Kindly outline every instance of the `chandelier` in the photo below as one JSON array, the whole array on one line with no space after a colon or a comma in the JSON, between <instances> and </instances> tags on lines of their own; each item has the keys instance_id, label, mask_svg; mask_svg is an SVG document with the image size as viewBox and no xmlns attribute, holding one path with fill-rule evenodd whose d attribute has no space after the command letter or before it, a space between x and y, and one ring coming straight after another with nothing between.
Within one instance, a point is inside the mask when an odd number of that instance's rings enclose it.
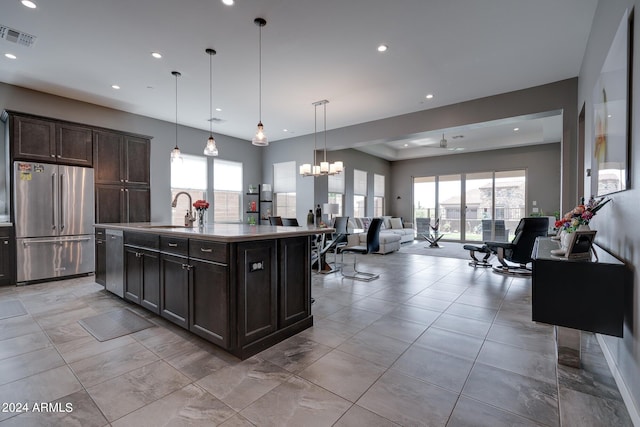
<instances>
[{"instance_id":1,"label":"chandelier","mask_svg":"<svg viewBox=\"0 0 640 427\"><path fill-rule=\"evenodd\" d=\"M326 110L326 104L330 101L326 100L322 100L312 103L315 109L314 112L314 155L313 164L306 163L300 166L299 170L299 174L303 176L311 176L316 177L330 175L335 175L341 173L344 169L342 160L331 163L326 160L327 148ZM323 161L316 165L317 149L317 110L319 106L323 106L323 128L324 140Z\"/></svg>"}]
</instances>

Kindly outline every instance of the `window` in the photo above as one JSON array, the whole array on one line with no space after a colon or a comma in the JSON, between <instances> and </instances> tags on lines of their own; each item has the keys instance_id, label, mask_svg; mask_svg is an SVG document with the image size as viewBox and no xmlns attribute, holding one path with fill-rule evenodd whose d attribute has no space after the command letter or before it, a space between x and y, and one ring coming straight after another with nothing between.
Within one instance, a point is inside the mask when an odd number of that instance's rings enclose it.
<instances>
[{"instance_id":1,"label":"window","mask_svg":"<svg viewBox=\"0 0 640 427\"><path fill-rule=\"evenodd\" d=\"M286 218L296 218L296 166L294 161L290 162L274 163L273 167L274 185L274 194L273 198L274 206L274 214Z\"/></svg>"},{"instance_id":2,"label":"window","mask_svg":"<svg viewBox=\"0 0 640 427\"><path fill-rule=\"evenodd\" d=\"M174 200L177 194L181 192L187 192L191 197L192 203L199 199L206 200L207 184L207 159L203 156L195 156L182 154L183 162L177 161L171 163L171 200ZM194 208L189 205L189 199L183 195L178 198L176 207L172 209L172 224L184 224L184 218L187 211Z\"/></svg>"},{"instance_id":3,"label":"window","mask_svg":"<svg viewBox=\"0 0 640 427\"><path fill-rule=\"evenodd\" d=\"M366 205L367 183L367 172L358 170L354 170L354 202L353 217L366 217Z\"/></svg>"},{"instance_id":4,"label":"window","mask_svg":"<svg viewBox=\"0 0 640 427\"><path fill-rule=\"evenodd\" d=\"M243 167L242 163L218 159L214 159L214 178L213 182L214 194L214 222L242 222L242 191L243 185L242 181L243 171Z\"/></svg>"},{"instance_id":5,"label":"window","mask_svg":"<svg viewBox=\"0 0 640 427\"><path fill-rule=\"evenodd\" d=\"M374 217L380 217L384 215L385 188L385 176L383 175L374 174Z\"/></svg>"},{"instance_id":6,"label":"window","mask_svg":"<svg viewBox=\"0 0 640 427\"><path fill-rule=\"evenodd\" d=\"M338 212L336 216L343 216L344 192L345 184L344 173L333 175L328 175L328 204L338 204Z\"/></svg>"}]
</instances>

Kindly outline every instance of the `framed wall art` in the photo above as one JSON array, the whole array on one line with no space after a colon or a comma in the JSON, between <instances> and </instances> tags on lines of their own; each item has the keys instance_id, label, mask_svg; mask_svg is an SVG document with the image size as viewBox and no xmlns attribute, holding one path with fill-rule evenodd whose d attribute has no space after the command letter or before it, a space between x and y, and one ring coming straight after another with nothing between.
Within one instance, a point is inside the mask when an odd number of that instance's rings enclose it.
<instances>
[{"instance_id":1,"label":"framed wall art","mask_svg":"<svg viewBox=\"0 0 640 427\"><path fill-rule=\"evenodd\" d=\"M631 75L633 44L633 11L625 11L609 49L593 91L593 154L591 172L592 193L600 196L628 189L630 181L629 169L630 125L631 112L629 103L632 81Z\"/></svg>"}]
</instances>

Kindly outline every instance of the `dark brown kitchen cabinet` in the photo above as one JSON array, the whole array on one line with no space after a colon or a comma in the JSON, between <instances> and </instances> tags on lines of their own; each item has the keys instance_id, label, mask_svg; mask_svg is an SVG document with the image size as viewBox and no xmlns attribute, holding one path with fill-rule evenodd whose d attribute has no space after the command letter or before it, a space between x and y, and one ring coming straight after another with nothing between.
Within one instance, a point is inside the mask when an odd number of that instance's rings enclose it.
<instances>
[{"instance_id":1,"label":"dark brown kitchen cabinet","mask_svg":"<svg viewBox=\"0 0 640 427\"><path fill-rule=\"evenodd\" d=\"M70 123L43 119L36 117L11 114L10 126L12 155L13 160L24 160L91 167L93 163L93 151L92 128Z\"/></svg>"},{"instance_id":2,"label":"dark brown kitchen cabinet","mask_svg":"<svg viewBox=\"0 0 640 427\"><path fill-rule=\"evenodd\" d=\"M237 243L237 300L243 303L238 304L238 345L242 347L269 335L277 330L278 315L277 292L277 248L275 240L266 240Z\"/></svg>"},{"instance_id":3,"label":"dark brown kitchen cabinet","mask_svg":"<svg viewBox=\"0 0 640 427\"><path fill-rule=\"evenodd\" d=\"M96 222L100 223L123 222L146 222L150 220L150 173L149 169L150 143L149 139L96 129L94 133L94 147L96 191Z\"/></svg>"},{"instance_id":4,"label":"dark brown kitchen cabinet","mask_svg":"<svg viewBox=\"0 0 640 427\"><path fill-rule=\"evenodd\" d=\"M124 295L125 299L136 303L157 314L160 314L159 268L160 264L160 255L158 251L125 244L124 248L125 252L125 272Z\"/></svg>"},{"instance_id":5,"label":"dark brown kitchen cabinet","mask_svg":"<svg viewBox=\"0 0 640 427\"><path fill-rule=\"evenodd\" d=\"M94 136L95 180L99 184L112 184L128 186L150 186L150 143L149 139L96 129Z\"/></svg>"},{"instance_id":6,"label":"dark brown kitchen cabinet","mask_svg":"<svg viewBox=\"0 0 640 427\"><path fill-rule=\"evenodd\" d=\"M95 228L95 279L96 283L106 286L106 237L104 228Z\"/></svg>"},{"instance_id":7,"label":"dark brown kitchen cabinet","mask_svg":"<svg viewBox=\"0 0 640 427\"><path fill-rule=\"evenodd\" d=\"M304 237L287 238L278 240L278 248L279 252L278 263L278 278L279 282L278 287L278 319L280 328L288 326L306 318L311 310L309 306L310 296L310 284L300 286L300 278L310 276L310 263L305 261L310 260L310 255L309 251L310 245L308 241L309 237Z\"/></svg>"},{"instance_id":8,"label":"dark brown kitchen cabinet","mask_svg":"<svg viewBox=\"0 0 640 427\"><path fill-rule=\"evenodd\" d=\"M156 235L152 235L144 233L126 232L124 235L124 252L125 256L124 263L124 298L135 303L139 304L157 314L160 314L160 285L159 276L160 266L159 237Z\"/></svg>"},{"instance_id":9,"label":"dark brown kitchen cabinet","mask_svg":"<svg viewBox=\"0 0 640 427\"><path fill-rule=\"evenodd\" d=\"M170 321L184 328L189 328L189 285L191 273L191 268L186 257L162 253L160 260L160 315Z\"/></svg>"},{"instance_id":10,"label":"dark brown kitchen cabinet","mask_svg":"<svg viewBox=\"0 0 640 427\"><path fill-rule=\"evenodd\" d=\"M150 218L150 188L146 187L128 187L117 185L96 184L95 188L96 218L97 223L149 222Z\"/></svg>"},{"instance_id":11,"label":"dark brown kitchen cabinet","mask_svg":"<svg viewBox=\"0 0 640 427\"><path fill-rule=\"evenodd\" d=\"M15 281L14 276L15 260L14 256L15 252L15 241L13 227L6 227L2 226L0 229L0 285L14 285Z\"/></svg>"},{"instance_id":12,"label":"dark brown kitchen cabinet","mask_svg":"<svg viewBox=\"0 0 640 427\"><path fill-rule=\"evenodd\" d=\"M212 262L190 259L191 271L189 317L190 315L189 327L190 331L226 349L230 347L229 315L230 297L228 265Z\"/></svg>"}]
</instances>

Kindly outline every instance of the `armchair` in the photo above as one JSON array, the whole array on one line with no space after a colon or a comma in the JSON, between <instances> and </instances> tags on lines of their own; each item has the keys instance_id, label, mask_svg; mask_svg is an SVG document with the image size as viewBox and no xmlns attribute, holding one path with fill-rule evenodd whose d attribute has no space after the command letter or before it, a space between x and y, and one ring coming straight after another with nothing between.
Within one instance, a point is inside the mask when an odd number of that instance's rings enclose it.
<instances>
[{"instance_id":1,"label":"armchair","mask_svg":"<svg viewBox=\"0 0 640 427\"><path fill-rule=\"evenodd\" d=\"M515 231L514 239L510 242L485 242L484 247L496 255L500 265L493 267L494 271L502 274L519 275L532 275L531 269L526 266L531 260L532 251L536 238L542 236L547 236L548 226L548 217L527 217L521 219ZM516 266L510 265L505 261L518 264Z\"/></svg>"}]
</instances>

